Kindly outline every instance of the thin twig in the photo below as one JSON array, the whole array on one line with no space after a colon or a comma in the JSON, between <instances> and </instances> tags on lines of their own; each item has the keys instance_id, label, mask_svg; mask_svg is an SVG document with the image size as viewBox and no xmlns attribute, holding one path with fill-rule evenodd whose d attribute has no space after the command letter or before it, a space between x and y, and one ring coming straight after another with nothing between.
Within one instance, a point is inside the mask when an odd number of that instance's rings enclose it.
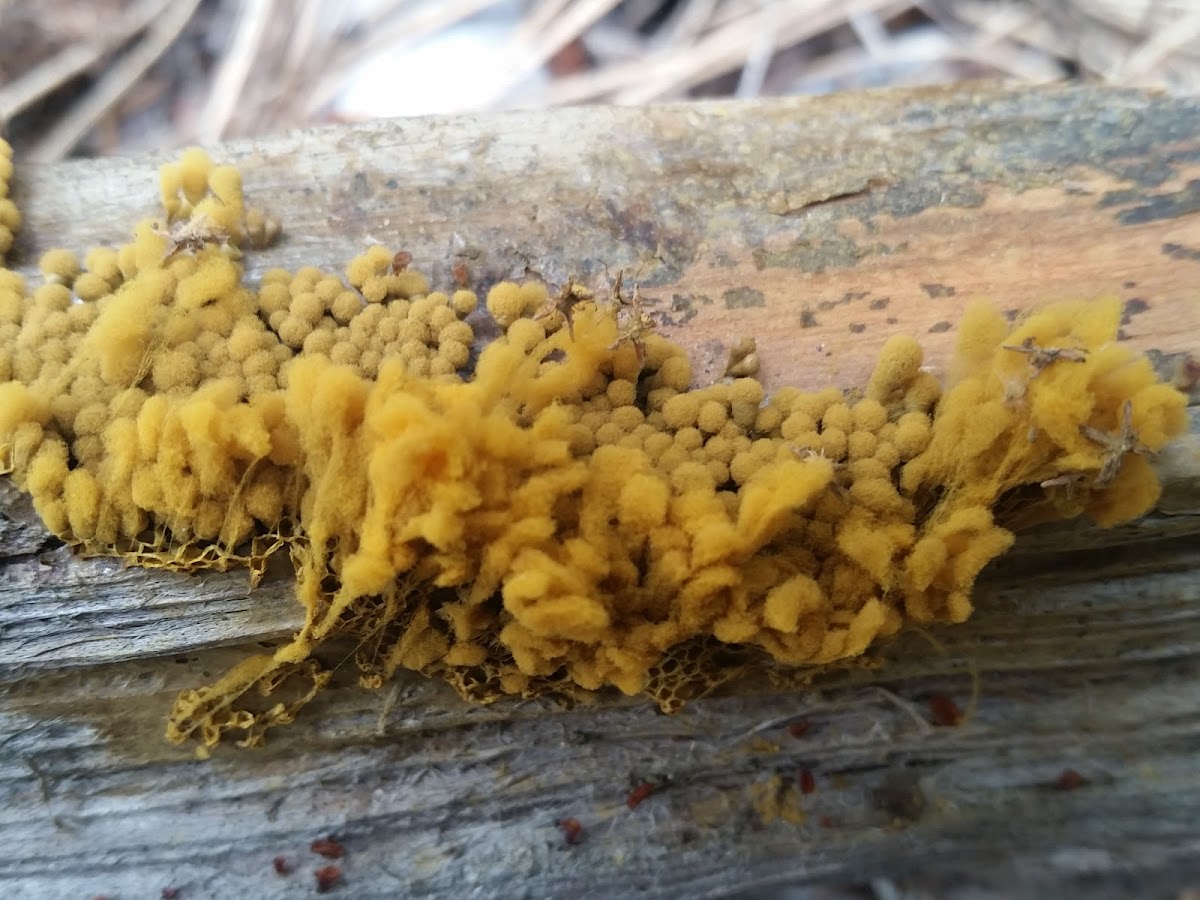
<instances>
[{"instance_id":1,"label":"thin twig","mask_svg":"<svg viewBox=\"0 0 1200 900\"><path fill-rule=\"evenodd\" d=\"M656 36L655 43L661 47L678 45L682 43L689 43L711 26L719 0L691 0L681 6L678 11L663 25L661 38Z\"/></svg>"},{"instance_id":2,"label":"thin twig","mask_svg":"<svg viewBox=\"0 0 1200 900\"><path fill-rule=\"evenodd\" d=\"M872 58L885 58L889 55L888 51L891 40L880 22L879 17L872 12L855 7L849 11L847 23L863 47Z\"/></svg>"},{"instance_id":3,"label":"thin twig","mask_svg":"<svg viewBox=\"0 0 1200 900\"><path fill-rule=\"evenodd\" d=\"M549 23L547 27L527 41L512 40L502 56L513 62L508 70L502 73L503 84L493 95L500 97L519 85L522 81L547 62L553 55L579 37L589 28L618 5L621 0L580 0L569 6L565 13Z\"/></svg>"},{"instance_id":4,"label":"thin twig","mask_svg":"<svg viewBox=\"0 0 1200 900\"><path fill-rule=\"evenodd\" d=\"M657 66L658 72L644 72L612 97L617 104L639 105L667 96L680 94L695 85L728 72L743 61L746 43L753 39L757 23L757 15L748 15L702 39L690 48ZM779 22L777 46L784 47L812 38L844 23L845 11L841 4L815 0L807 4L798 4L788 8L791 16ZM908 7L906 0L865 0L860 8L864 11L878 11L884 15L890 15Z\"/></svg>"},{"instance_id":5,"label":"thin twig","mask_svg":"<svg viewBox=\"0 0 1200 900\"><path fill-rule=\"evenodd\" d=\"M329 47L338 39L336 28L330 26L331 10L324 0L302 0L294 25L283 48L283 59L279 66L280 72L277 78L266 77L258 80L265 83L266 90L261 99L260 114L264 116L271 127L295 125L305 121L300 109L310 81L323 69Z\"/></svg>"},{"instance_id":6,"label":"thin twig","mask_svg":"<svg viewBox=\"0 0 1200 900\"><path fill-rule=\"evenodd\" d=\"M283 64L284 80L290 83L295 83L296 76L303 70L304 64L311 61L313 56L312 51L322 14L327 9L323 0L303 0L286 48Z\"/></svg>"},{"instance_id":7,"label":"thin twig","mask_svg":"<svg viewBox=\"0 0 1200 900\"><path fill-rule=\"evenodd\" d=\"M744 99L757 97L761 93L770 63L776 49L775 31L778 7L772 5L764 6L760 14L760 25L758 33L750 44L735 93L736 97Z\"/></svg>"},{"instance_id":8,"label":"thin twig","mask_svg":"<svg viewBox=\"0 0 1200 900\"><path fill-rule=\"evenodd\" d=\"M138 44L119 59L79 102L29 151L30 158L40 161L54 161L66 156L103 115L130 90L171 45L186 26L199 5L200 0L173 0Z\"/></svg>"},{"instance_id":9,"label":"thin twig","mask_svg":"<svg viewBox=\"0 0 1200 900\"><path fill-rule=\"evenodd\" d=\"M760 22L758 7L749 8L741 15L730 18L728 3L713 15L711 30L694 42L655 50L639 59L562 79L521 100L530 105L554 105L586 102L609 97L622 104L640 104L671 94L736 68L744 63L747 45L754 40ZM784 49L844 23L845 12L841 5L818 0L786 7L787 15L778 22L774 41L776 49ZM900 0L867 0L860 9L888 15L908 5Z\"/></svg>"},{"instance_id":10,"label":"thin twig","mask_svg":"<svg viewBox=\"0 0 1200 900\"><path fill-rule=\"evenodd\" d=\"M92 39L70 43L56 54L23 74L15 80L0 88L0 122L8 120L76 76L92 67L105 56L143 30L163 13L173 0L143 0L117 20L113 27L96 34Z\"/></svg>"},{"instance_id":11,"label":"thin twig","mask_svg":"<svg viewBox=\"0 0 1200 900\"><path fill-rule=\"evenodd\" d=\"M938 24L909 29L872 54L862 47L852 47L823 56L806 66L801 76L788 85L790 90L806 93L829 86L831 82L839 86L860 84L878 69L885 69L889 84L928 83L931 79L930 67L937 65L984 66L1010 77L1032 82L1050 81L1062 77L1061 69L1049 56L1020 46L1015 33L1039 21L1032 10L1003 7L990 11L971 29L957 27L950 20L938 19Z\"/></svg>"},{"instance_id":12,"label":"thin twig","mask_svg":"<svg viewBox=\"0 0 1200 900\"><path fill-rule=\"evenodd\" d=\"M246 0L241 6L232 44L221 60L209 92L208 99L196 125L196 136L201 142L210 143L218 141L224 136L241 98L248 77L274 10L274 0Z\"/></svg>"},{"instance_id":13,"label":"thin twig","mask_svg":"<svg viewBox=\"0 0 1200 900\"><path fill-rule=\"evenodd\" d=\"M522 44L532 44L535 40L537 35L551 26L554 21L568 4L570 0L540 0L530 13L525 15L513 36L514 42Z\"/></svg>"},{"instance_id":14,"label":"thin twig","mask_svg":"<svg viewBox=\"0 0 1200 900\"><path fill-rule=\"evenodd\" d=\"M1112 71L1110 79L1118 83L1127 83L1132 80L1142 78L1164 62L1165 58L1175 51L1193 45L1200 32L1200 9L1190 14L1182 17L1169 28L1165 27L1151 33Z\"/></svg>"}]
</instances>

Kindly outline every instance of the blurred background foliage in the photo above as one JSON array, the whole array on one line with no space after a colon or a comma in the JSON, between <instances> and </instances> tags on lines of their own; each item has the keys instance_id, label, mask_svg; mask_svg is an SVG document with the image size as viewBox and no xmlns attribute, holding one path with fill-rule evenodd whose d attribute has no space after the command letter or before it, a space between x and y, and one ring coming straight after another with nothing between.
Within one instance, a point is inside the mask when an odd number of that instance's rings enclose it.
<instances>
[{"instance_id":1,"label":"blurred background foliage","mask_svg":"<svg viewBox=\"0 0 1200 900\"><path fill-rule=\"evenodd\" d=\"M892 85L940 84L979 77L1038 82L1074 78L1184 92L1200 90L1200 0L649 0L39 0L0 0L0 125L19 152L42 159L109 154L245 136L314 124L382 117L593 103L641 104L685 98L784 95Z\"/></svg>"}]
</instances>

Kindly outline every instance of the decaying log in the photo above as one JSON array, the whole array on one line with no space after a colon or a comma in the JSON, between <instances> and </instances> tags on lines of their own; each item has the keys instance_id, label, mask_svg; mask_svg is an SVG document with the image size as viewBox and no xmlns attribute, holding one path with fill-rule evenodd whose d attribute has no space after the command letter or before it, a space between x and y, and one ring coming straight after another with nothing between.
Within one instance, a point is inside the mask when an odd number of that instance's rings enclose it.
<instances>
[{"instance_id":1,"label":"decaying log","mask_svg":"<svg viewBox=\"0 0 1200 900\"><path fill-rule=\"evenodd\" d=\"M617 697L568 711L533 701L468 707L445 686L412 676L368 694L347 674L259 752L226 749L204 762L162 740L163 720L176 691L211 679L251 648L283 640L301 621L285 566L250 593L244 571L191 577L74 558L47 535L11 485L0 485L0 874L5 897L148 897L171 885L184 897L291 897L313 891L311 840L333 834L343 845L346 896L721 896L767 885L917 876L974 885L978 896L1058 894L1169 896L1200 877L1200 419L1190 436L1157 460L1167 488L1155 514L1109 533L1074 523L1026 535L980 584L976 616L964 626L904 634L877 653L878 667L829 671L804 689L742 690L697 701L674 718ZM1119 294L1126 302L1122 337L1186 379L1200 350L1200 102L1105 89L981 87L639 109L588 109L340 127L229 145L213 153L242 166L249 195L284 220L285 240L249 260L252 275L270 266L339 265L370 240L404 250L441 285L460 261L478 286L530 270L555 283L572 276L600 287L624 269L666 332L690 348L702 382L719 377L733 342L755 336L767 386L861 383L885 338L899 331L920 336L934 368L945 362L964 303L982 295L1014 311L1051 299ZM19 166L14 193L26 216L16 263L29 269L43 249L118 241L156 205L153 171L161 157ZM930 698L948 698L968 713L958 726L938 725ZM555 821L571 816L583 823L582 841L569 847ZM647 781L658 789L633 809L626 793ZM282 854L296 872L279 876L271 861Z\"/></svg>"}]
</instances>

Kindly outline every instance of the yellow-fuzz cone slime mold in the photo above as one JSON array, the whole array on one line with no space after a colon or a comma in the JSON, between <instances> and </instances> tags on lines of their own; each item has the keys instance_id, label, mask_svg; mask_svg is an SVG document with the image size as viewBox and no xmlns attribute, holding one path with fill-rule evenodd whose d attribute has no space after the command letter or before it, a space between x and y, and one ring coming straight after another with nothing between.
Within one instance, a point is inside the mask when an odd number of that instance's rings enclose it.
<instances>
[{"instance_id":1,"label":"yellow-fuzz cone slime mold","mask_svg":"<svg viewBox=\"0 0 1200 900\"><path fill-rule=\"evenodd\" d=\"M1157 380L1149 361L1116 342L1121 305L1109 300L1055 304L1011 323L988 305L970 307L960 326L953 365L944 383L922 369L922 350L912 337L889 340L868 383L856 392L780 390L768 399L759 381L736 377L696 390L684 350L655 333L634 291L597 299L573 283L555 297L541 283L498 283L487 293L486 308L505 333L482 349L469 373L476 295L465 288L442 294L383 246L372 247L337 272L269 270L255 289L244 281L240 255L275 238L279 225L244 202L239 172L191 149L160 173L164 219L140 223L126 246L44 254L38 286L0 268L0 469L29 494L48 528L79 551L188 571L246 565L255 579L278 550L291 554L305 624L287 645L243 660L214 683L181 693L169 718L169 739L258 744L269 727L289 721L331 678L317 658L324 643L348 637L363 684L376 687L400 668L441 677L475 702L508 695L576 697L607 687L649 696L668 712L739 671L721 661L733 649L745 664L804 667L851 659L907 623L961 622L970 617L975 576L1029 524L1084 515L1108 526L1142 515L1157 499L1159 483L1146 457L1185 429L1184 395ZM0 262L21 222L8 193L12 151L0 141Z\"/></svg>"}]
</instances>

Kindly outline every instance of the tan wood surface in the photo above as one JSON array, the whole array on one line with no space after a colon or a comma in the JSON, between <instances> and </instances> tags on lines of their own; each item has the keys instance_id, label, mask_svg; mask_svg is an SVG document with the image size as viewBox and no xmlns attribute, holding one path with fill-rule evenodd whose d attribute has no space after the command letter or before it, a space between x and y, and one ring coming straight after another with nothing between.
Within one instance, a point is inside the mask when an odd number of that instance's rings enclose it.
<instances>
[{"instance_id":1,"label":"tan wood surface","mask_svg":"<svg viewBox=\"0 0 1200 900\"><path fill-rule=\"evenodd\" d=\"M11 485L0 484L0 878L5 897L154 897L171 885L184 897L296 897L313 893L311 839L334 833L346 847L344 896L720 896L765 885L926 875L947 895L1167 896L1200 880L1200 425L1190 437L1157 460L1167 488L1157 513L1110 533L1073 524L1028 535L986 576L971 623L900 638L880 651L881 667L827 673L805 691L737 692L702 700L667 718L643 702L613 699L567 712L533 701L469 707L444 686L412 677L367 694L346 677L257 753L225 749L205 763L162 741L163 720L176 691L209 680L258 643L284 639L301 621L284 568L250 594L244 572L188 576L126 569L109 560L78 560L53 544ZM405 250L443 286L460 260L479 286L532 269L554 283L575 276L601 288L623 268L665 331L689 347L701 381L718 377L737 338L756 337L768 386L861 383L886 337L907 331L925 342L932 367L945 363L964 304L982 295L1013 311L1053 299L1117 294L1127 302L1123 338L1154 355L1163 373L1191 372L1200 349L1200 102L1097 88L981 87L638 109L595 108L340 127L214 148L214 155L242 166L249 196L284 220L285 240L249 260L252 275L272 265L339 266L370 240ZM15 262L27 269L44 248L120 241L157 204L154 171L161 157L19 166L14 191L26 217ZM942 694L969 708L976 673L978 700L960 727L931 725L929 697ZM584 841L568 848L554 822L570 815L584 823ZM634 810L625 804L626 791L645 780L663 787ZM1068 768L1088 781L1073 791L1054 787ZM271 858L284 854L298 870L278 877ZM800 793L798 771L814 773L816 791Z\"/></svg>"}]
</instances>

